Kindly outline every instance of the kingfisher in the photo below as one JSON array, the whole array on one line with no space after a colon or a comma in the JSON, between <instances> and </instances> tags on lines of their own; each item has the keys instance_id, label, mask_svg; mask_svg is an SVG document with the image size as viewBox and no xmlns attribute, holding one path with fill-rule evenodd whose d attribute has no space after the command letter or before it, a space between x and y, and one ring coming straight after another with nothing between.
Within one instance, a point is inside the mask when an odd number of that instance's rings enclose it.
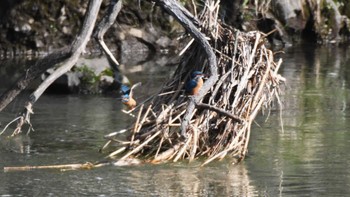
<instances>
[{"instance_id":1,"label":"kingfisher","mask_svg":"<svg viewBox=\"0 0 350 197\"><path fill-rule=\"evenodd\" d=\"M200 89L203 85L203 79L202 79L204 75L202 72L198 71L194 71L191 75L191 76L190 80L186 83L185 88L186 93L188 93L190 95L197 95Z\"/></svg>"},{"instance_id":2,"label":"kingfisher","mask_svg":"<svg viewBox=\"0 0 350 197\"><path fill-rule=\"evenodd\" d=\"M137 104L135 100L136 99L133 99L129 94L125 94L123 95L122 96L122 103L126 106L127 106L129 110L131 110L135 108Z\"/></svg>"},{"instance_id":3,"label":"kingfisher","mask_svg":"<svg viewBox=\"0 0 350 197\"><path fill-rule=\"evenodd\" d=\"M133 89L138 86L142 84L141 83L140 81L139 83L135 84L130 88L127 86L123 84L121 86L120 91L122 95L122 103L126 106L127 106L129 110L131 110L135 108L137 104L136 100L133 97Z\"/></svg>"}]
</instances>

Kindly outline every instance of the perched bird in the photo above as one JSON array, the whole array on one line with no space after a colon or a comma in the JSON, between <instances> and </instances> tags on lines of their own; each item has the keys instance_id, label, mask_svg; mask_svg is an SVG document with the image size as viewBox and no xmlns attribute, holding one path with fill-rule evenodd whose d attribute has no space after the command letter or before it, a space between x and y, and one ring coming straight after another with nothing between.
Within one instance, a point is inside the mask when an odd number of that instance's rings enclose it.
<instances>
[{"instance_id":1,"label":"perched bird","mask_svg":"<svg viewBox=\"0 0 350 197\"><path fill-rule=\"evenodd\" d=\"M137 104L136 100L133 97L133 89L136 87L141 85L140 81L139 83L135 84L130 88L127 86L123 84L122 84L120 88L120 92L122 95L122 103L127 106L129 110L131 110L135 108Z\"/></svg>"},{"instance_id":2,"label":"perched bird","mask_svg":"<svg viewBox=\"0 0 350 197\"><path fill-rule=\"evenodd\" d=\"M194 71L191 75L191 76L190 80L186 83L185 88L186 93L188 93L190 95L194 95L198 94L198 93L200 89L203 85L203 79L202 79L204 75L202 72L198 71Z\"/></svg>"}]
</instances>

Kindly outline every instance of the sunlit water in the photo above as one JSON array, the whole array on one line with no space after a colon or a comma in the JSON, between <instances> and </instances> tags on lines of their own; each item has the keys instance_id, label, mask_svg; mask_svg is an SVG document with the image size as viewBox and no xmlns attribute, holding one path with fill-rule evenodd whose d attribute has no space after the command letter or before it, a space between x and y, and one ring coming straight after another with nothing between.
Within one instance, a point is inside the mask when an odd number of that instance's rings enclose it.
<instances>
[{"instance_id":1,"label":"sunlit water","mask_svg":"<svg viewBox=\"0 0 350 197\"><path fill-rule=\"evenodd\" d=\"M22 172L0 172L0 196L346 196L350 194L350 171L348 167L350 162L350 137L349 98L350 54L348 48L328 47L318 48L299 47L286 50L283 56L283 64L280 73L288 79L282 99L284 105L282 112L283 130L278 108L274 108L268 116L259 116L254 124L247 158L238 165L231 165L230 161L216 161L205 167L198 167L197 163L175 163L160 165L143 164L139 166L117 167L110 166L93 170L86 170L62 172L55 170L41 170ZM43 95L36 104L32 121L35 131L30 133L29 137L23 136L10 140L1 135L0 152L0 167L10 166L45 165L92 162L102 160L105 155L98 152L104 142L103 136L113 131L125 128L133 119L121 112L122 106L116 95L101 96L93 95ZM127 65L125 72L133 82L144 82L138 99L143 99L157 90L172 68L153 62L141 65ZM21 108L26 97L24 95L11 104L0 116L1 128L12 119ZM14 77L2 76L1 86L9 86Z\"/></svg>"}]
</instances>

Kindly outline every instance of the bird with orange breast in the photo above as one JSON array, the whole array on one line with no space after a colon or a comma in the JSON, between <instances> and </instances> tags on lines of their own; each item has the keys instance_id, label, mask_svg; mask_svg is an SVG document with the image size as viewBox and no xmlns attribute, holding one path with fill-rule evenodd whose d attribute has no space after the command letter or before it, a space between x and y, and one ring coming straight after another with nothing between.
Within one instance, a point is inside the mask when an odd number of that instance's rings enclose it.
<instances>
[{"instance_id":1,"label":"bird with orange breast","mask_svg":"<svg viewBox=\"0 0 350 197\"><path fill-rule=\"evenodd\" d=\"M137 103L135 99L133 97L133 89L138 86L142 84L141 83L137 83L130 88L122 83L120 91L122 95L121 97L122 99L122 103L130 110L134 109L136 107Z\"/></svg>"},{"instance_id":2,"label":"bird with orange breast","mask_svg":"<svg viewBox=\"0 0 350 197\"><path fill-rule=\"evenodd\" d=\"M191 75L191 77L187 83L185 85L185 90L187 94L192 95L197 95L200 89L203 85L204 82L203 81L204 74L202 72L198 71L194 71Z\"/></svg>"},{"instance_id":3,"label":"bird with orange breast","mask_svg":"<svg viewBox=\"0 0 350 197\"><path fill-rule=\"evenodd\" d=\"M122 95L122 103L126 106L127 106L128 109L131 110L135 108L137 104L135 100L136 99L134 99L129 95L125 94L127 95Z\"/></svg>"}]
</instances>

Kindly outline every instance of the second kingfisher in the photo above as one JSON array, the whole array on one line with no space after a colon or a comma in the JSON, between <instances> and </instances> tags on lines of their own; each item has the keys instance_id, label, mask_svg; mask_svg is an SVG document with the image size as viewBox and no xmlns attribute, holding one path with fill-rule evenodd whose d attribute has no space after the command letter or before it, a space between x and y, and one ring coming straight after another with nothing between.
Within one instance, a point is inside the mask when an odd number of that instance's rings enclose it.
<instances>
[{"instance_id":1,"label":"second kingfisher","mask_svg":"<svg viewBox=\"0 0 350 197\"><path fill-rule=\"evenodd\" d=\"M137 103L136 103L135 99L133 99L129 94L125 94L123 95L122 96L122 103L126 106L127 106L129 110L131 110L135 108Z\"/></svg>"},{"instance_id":2,"label":"second kingfisher","mask_svg":"<svg viewBox=\"0 0 350 197\"><path fill-rule=\"evenodd\" d=\"M194 71L191 75L191 76L190 80L186 83L185 88L186 93L188 93L190 95L197 95L200 89L203 85L203 78L204 74L202 72L198 71Z\"/></svg>"},{"instance_id":3,"label":"second kingfisher","mask_svg":"<svg viewBox=\"0 0 350 197\"><path fill-rule=\"evenodd\" d=\"M137 104L136 100L133 97L133 89L141 85L141 82L135 84L130 88L127 86L123 84L122 84L120 88L120 92L122 95L122 103L126 106L127 106L129 110L131 110L135 108Z\"/></svg>"}]
</instances>

